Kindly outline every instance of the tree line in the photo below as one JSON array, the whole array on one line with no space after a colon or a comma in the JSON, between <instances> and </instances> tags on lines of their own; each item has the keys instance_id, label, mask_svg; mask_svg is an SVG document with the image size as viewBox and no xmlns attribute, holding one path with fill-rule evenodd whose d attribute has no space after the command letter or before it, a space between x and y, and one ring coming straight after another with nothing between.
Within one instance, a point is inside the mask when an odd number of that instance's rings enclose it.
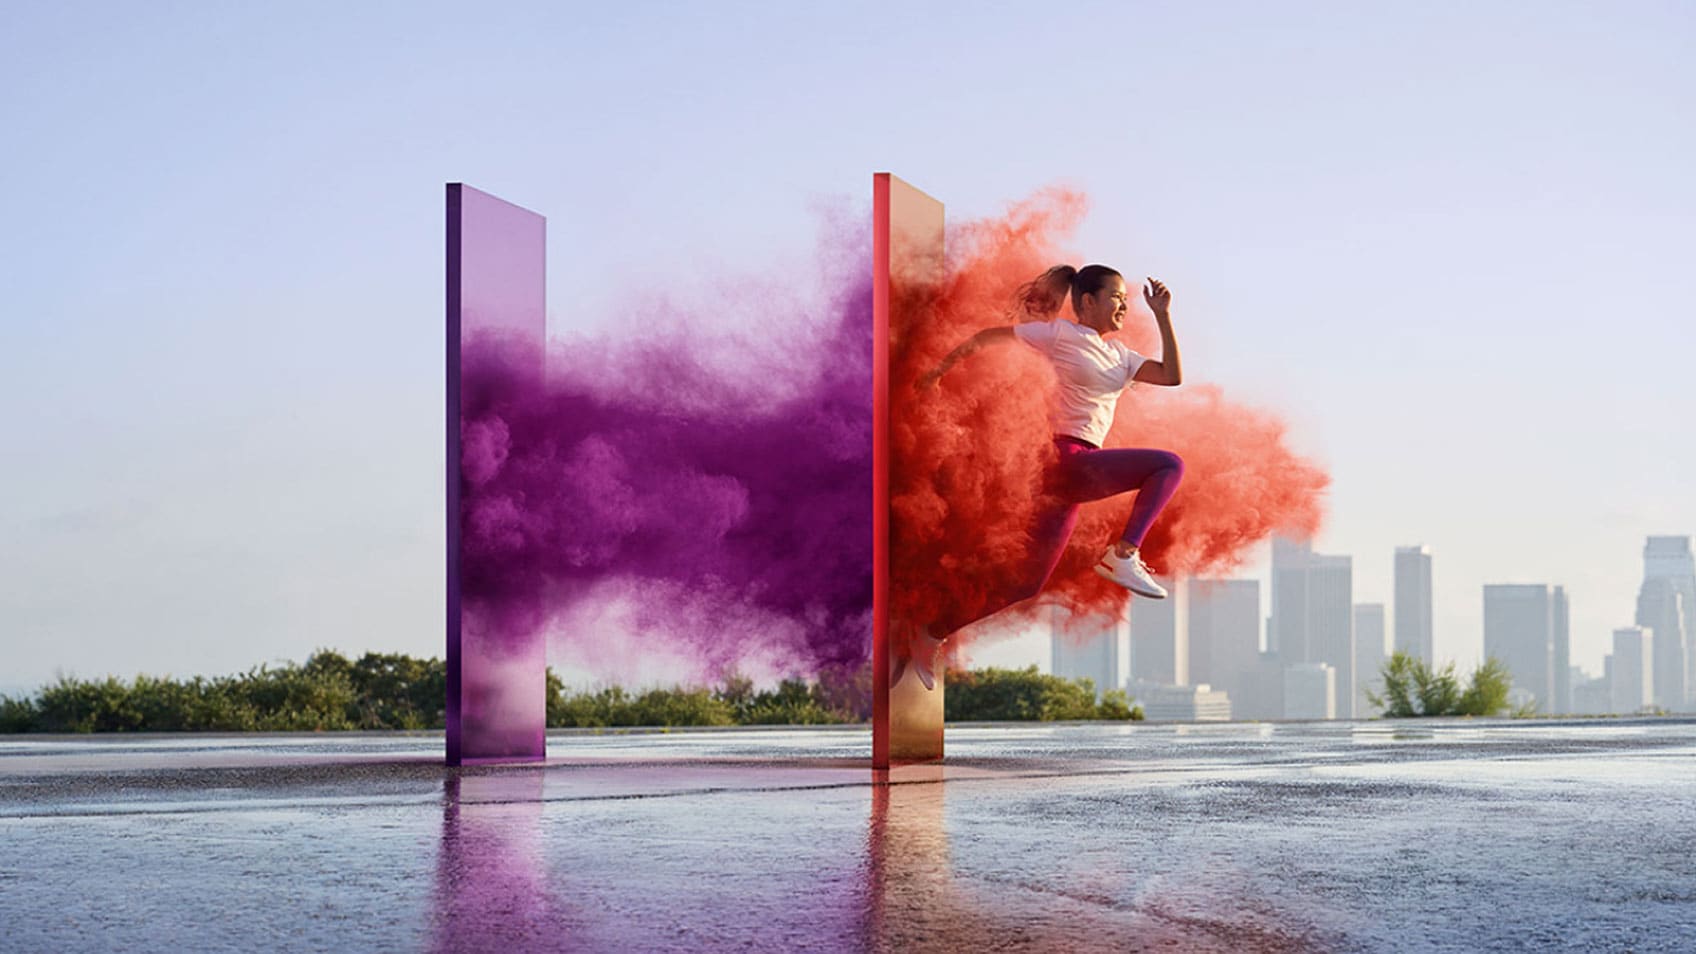
<instances>
[{"instance_id":1,"label":"tree line","mask_svg":"<svg viewBox=\"0 0 1696 954\"><path fill-rule=\"evenodd\" d=\"M440 658L422 659L402 654L367 653L356 659L322 649L300 664L261 665L235 675L180 679L142 675L131 680L64 677L26 697L0 696L0 733L45 732L442 730L447 668ZM570 691L550 668L545 676L547 725L565 728L842 724L866 721L870 715L872 691L869 666L852 673L824 674L811 680L788 679L763 690L745 676L729 675L717 686L680 686L632 690L620 686ZM1092 683L1039 674L1034 666L1023 670L989 669L946 674L945 718L951 721L1003 721L1142 718L1120 692L1108 692L1098 704Z\"/></svg>"},{"instance_id":2,"label":"tree line","mask_svg":"<svg viewBox=\"0 0 1696 954\"><path fill-rule=\"evenodd\" d=\"M322 649L300 664L262 665L236 675L179 679L141 675L131 680L62 678L27 697L0 696L0 733L49 732L442 730L447 669L442 659L369 652L356 659ZM569 691L551 669L546 674L547 726L583 728L841 724L868 720L872 694L869 666L850 673L827 673L811 680L789 679L762 690L745 676L729 675L717 686L682 686L631 690L619 686ZM946 674L945 720L952 721L1142 720L1143 711L1117 689L1098 696L1090 680L1045 675L1031 668L951 671ZM1510 677L1504 664L1491 657L1462 686L1453 664L1434 670L1421 660L1398 651L1380 669L1382 692L1367 692L1368 700L1390 718L1433 716L1491 716L1509 712Z\"/></svg>"}]
</instances>

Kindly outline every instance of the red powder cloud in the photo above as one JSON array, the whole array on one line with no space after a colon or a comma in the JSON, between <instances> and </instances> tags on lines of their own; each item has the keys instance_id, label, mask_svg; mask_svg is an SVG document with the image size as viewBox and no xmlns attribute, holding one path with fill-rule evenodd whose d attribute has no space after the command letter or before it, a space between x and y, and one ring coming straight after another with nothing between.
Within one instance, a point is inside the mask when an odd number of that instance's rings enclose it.
<instances>
[{"instance_id":1,"label":"red powder cloud","mask_svg":"<svg viewBox=\"0 0 1696 954\"><path fill-rule=\"evenodd\" d=\"M954 347L984 327L1011 324L1015 289L1056 263L1088 264L1062 247L1086 211L1086 197L1071 190L1049 189L1015 205L1002 217L955 226L948 234L949 275L933 312L894 357L892 439L897 466L891 476L893 618L927 624L973 618L1013 590L1026 549L1043 468L1053 455L1047 409L1053 374L1038 354L1016 345L985 349L954 367L937 391L918 392L913 383ZM1168 575L1227 573L1244 563L1251 547L1276 532L1311 535L1319 528L1329 476L1315 463L1297 456L1286 443L1286 427L1273 413L1227 400L1221 387L1206 380L1206 369L1191 366L1182 387L1151 396L1147 385L1125 393L1105 447L1156 447L1178 453L1187 464L1184 481L1143 544L1146 561ZM1079 625L1124 614L1130 595L1089 570L1128 520L1134 494L1087 504L1060 564L1044 592L1073 604ZM1124 341L1142 354L1158 356L1159 342L1151 315L1132 312ZM1174 317L1181 346L1183 330L1181 312ZM974 637L968 628L951 646Z\"/></svg>"}]
</instances>

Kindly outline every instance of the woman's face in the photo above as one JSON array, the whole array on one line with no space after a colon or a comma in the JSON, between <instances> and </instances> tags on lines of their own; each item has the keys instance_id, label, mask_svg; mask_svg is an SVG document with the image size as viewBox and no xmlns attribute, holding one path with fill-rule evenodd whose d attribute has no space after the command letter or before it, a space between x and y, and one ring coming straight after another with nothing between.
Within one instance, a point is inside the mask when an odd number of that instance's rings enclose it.
<instances>
[{"instance_id":1,"label":"woman's face","mask_svg":"<svg viewBox=\"0 0 1696 954\"><path fill-rule=\"evenodd\" d=\"M1121 330L1128 310L1128 291L1122 276L1112 275L1097 293L1082 296L1082 312L1079 316L1081 322L1103 334Z\"/></svg>"}]
</instances>

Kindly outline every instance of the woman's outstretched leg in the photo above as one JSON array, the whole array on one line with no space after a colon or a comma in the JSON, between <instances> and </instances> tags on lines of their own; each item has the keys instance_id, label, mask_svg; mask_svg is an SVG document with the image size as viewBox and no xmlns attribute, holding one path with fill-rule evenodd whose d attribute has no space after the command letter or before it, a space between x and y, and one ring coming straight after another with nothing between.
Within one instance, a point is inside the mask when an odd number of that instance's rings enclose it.
<instances>
[{"instance_id":1,"label":"woman's outstretched leg","mask_svg":"<svg viewBox=\"0 0 1696 954\"><path fill-rule=\"evenodd\" d=\"M1021 601L1029 599L1039 594L1058 565L1078 518L1079 506L1056 496L1047 497L1032 524L1030 549L1015 583L973 606L943 616L926 628L912 627L904 633L907 649L905 657L899 649L891 683L898 682L909 661L926 689L934 687L934 660L943 643L957 631Z\"/></svg>"}]
</instances>

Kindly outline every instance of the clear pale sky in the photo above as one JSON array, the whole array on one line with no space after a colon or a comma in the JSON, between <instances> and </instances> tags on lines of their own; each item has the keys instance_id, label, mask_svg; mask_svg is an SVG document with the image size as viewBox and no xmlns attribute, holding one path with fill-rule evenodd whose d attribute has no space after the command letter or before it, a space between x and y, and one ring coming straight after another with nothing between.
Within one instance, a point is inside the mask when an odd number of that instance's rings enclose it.
<instances>
[{"instance_id":1,"label":"clear pale sky","mask_svg":"<svg viewBox=\"0 0 1696 954\"><path fill-rule=\"evenodd\" d=\"M1356 602L1390 602L1393 547L1422 542L1433 550L1438 654L1469 668L1482 652L1482 583L1558 582L1571 593L1574 661L1597 673L1614 627L1631 622L1645 535L1696 533L1696 347L1689 288L1696 207L1696 8L1684 3L1194 4L502 4L490 9L424 4L11 3L0 36L0 161L9 227L0 233L0 400L9 413L0 488L0 689L32 688L57 674L223 673L328 647L442 653L442 183L464 180L550 217L550 315L575 327L640 334L620 297L804 262L820 208L864 208L873 171L892 170L969 219L1058 181L1086 190L1094 208L1075 244L1091 258L1168 281L1187 375L1285 415L1294 446L1326 463L1336 481L1318 551L1354 555ZM997 654L1046 662L1046 644Z\"/></svg>"}]
</instances>

